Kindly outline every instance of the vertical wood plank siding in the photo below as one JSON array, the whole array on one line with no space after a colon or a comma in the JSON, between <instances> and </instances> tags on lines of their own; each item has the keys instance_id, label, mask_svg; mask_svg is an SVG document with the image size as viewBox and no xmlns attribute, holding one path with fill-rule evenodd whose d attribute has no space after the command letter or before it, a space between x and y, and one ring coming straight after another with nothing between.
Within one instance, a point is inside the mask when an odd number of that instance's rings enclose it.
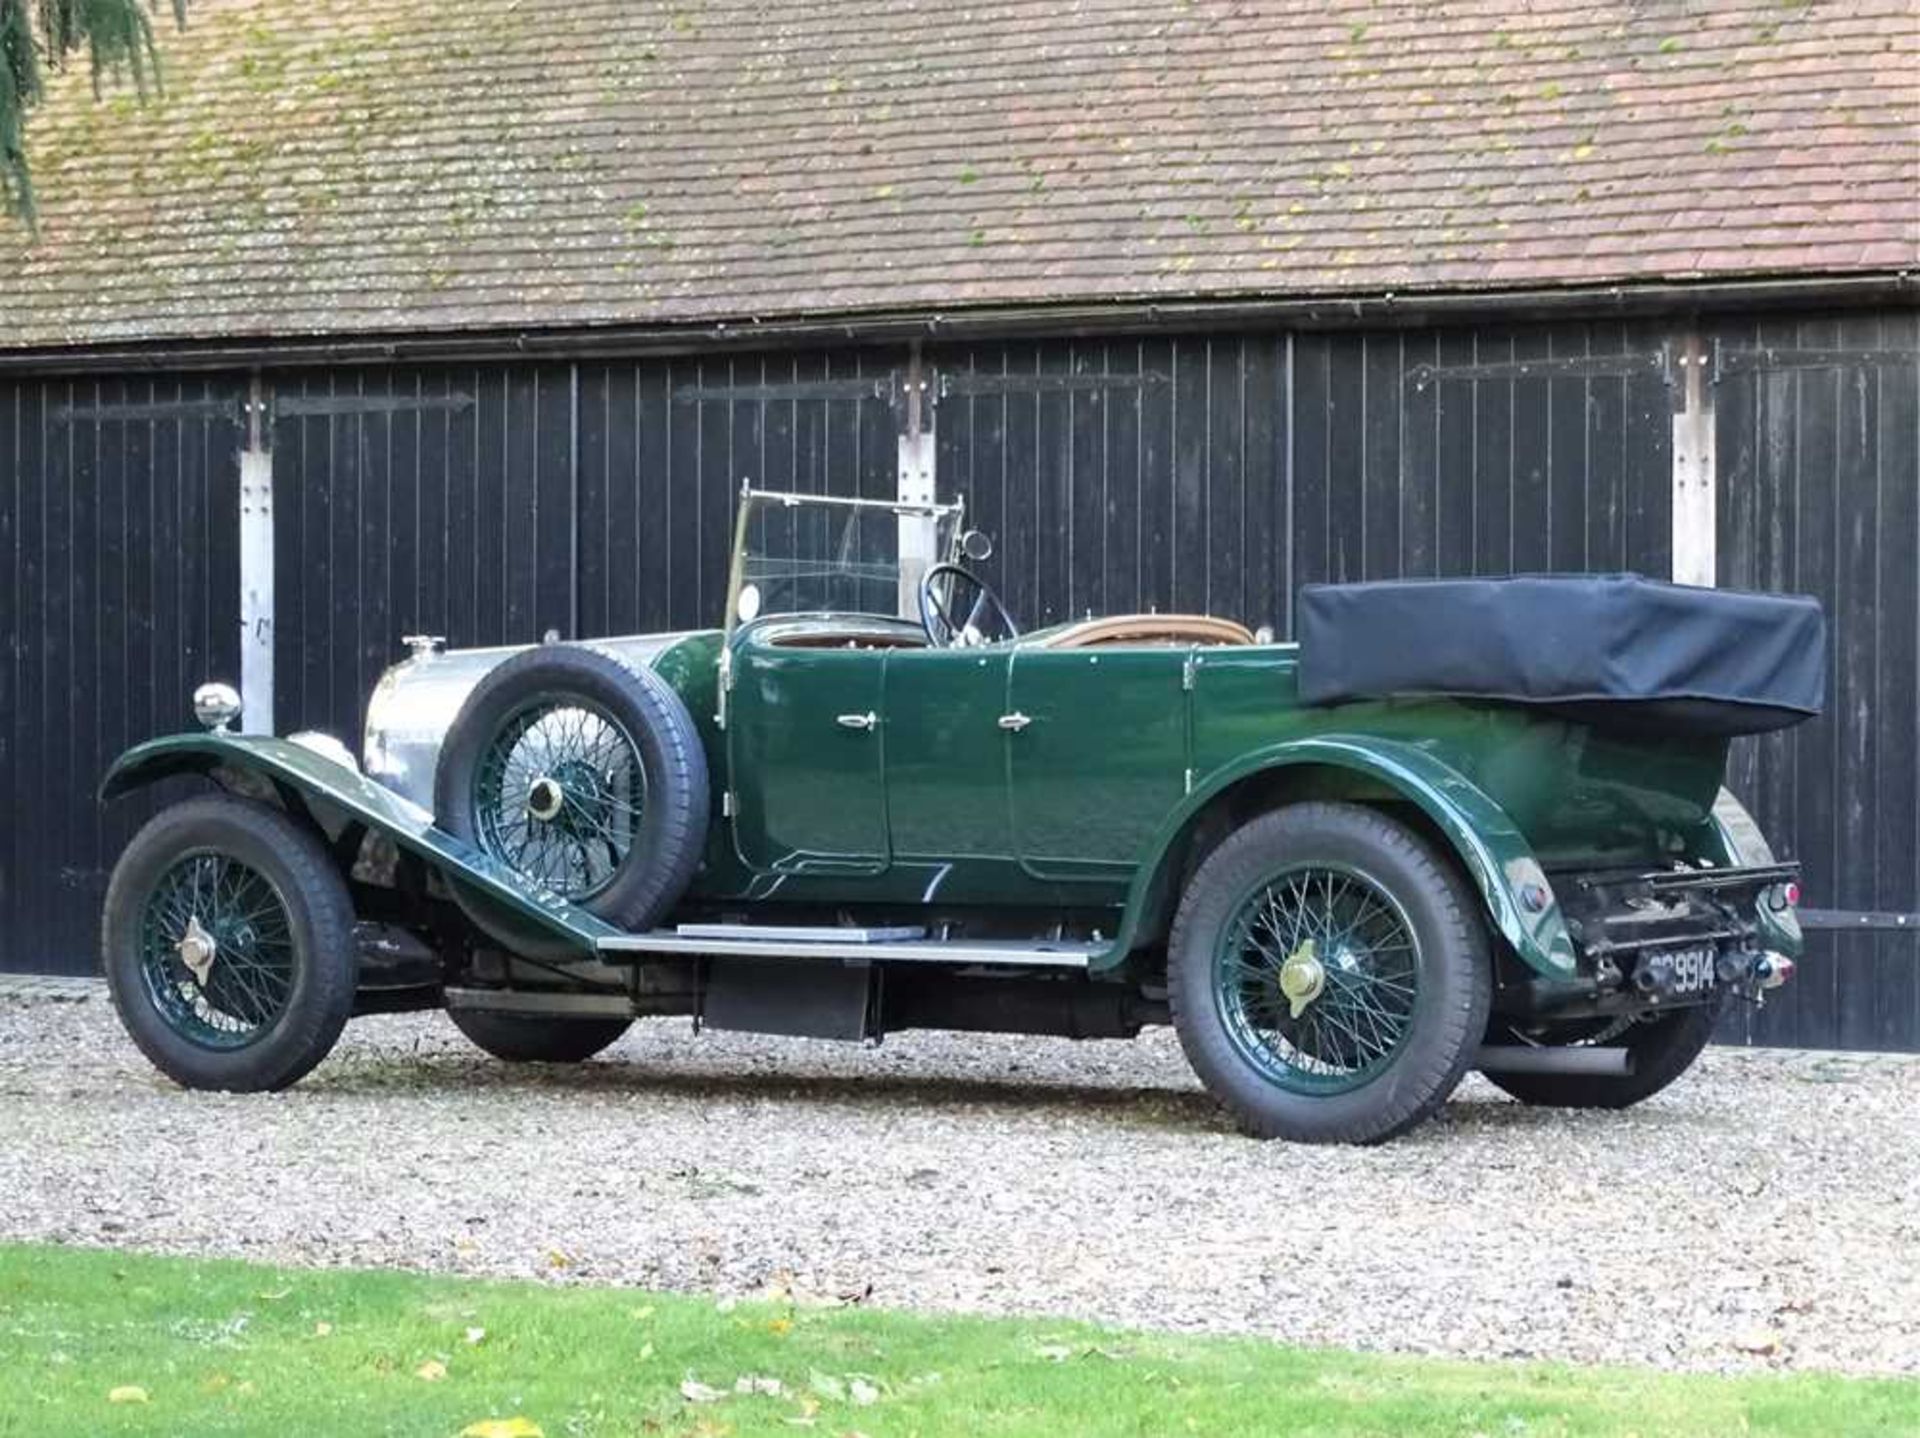
<instances>
[{"instance_id":1,"label":"vertical wood plank siding","mask_svg":"<svg viewBox=\"0 0 1920 1438\"><path fill-rule=\"evenodd\" d=\"M120 849L162 795L101 809L92 796L104 769L124 747L154 734L191 727L190 690L211 675L237 675L239 644L238 497L241 383L226 378L0 381L0 806L0 970L87 972L95 967L97 928L108 872Z\"/></svg>"},{"instance_id":2,"label":"vertical wood plank siding","mask_svg":"<svg viewBox=\"0 0 1920 1438\"><path fill-rule=\"evenodd\" d=\"M1597 323L1364 333L1247 334L930 346L923 355L940 483L998 543L986 570L1025 624L1128 609L1205 610L1291 633L1295 587L1310 581L1564 569L1670 572L1672 325ZM518 365L355 368L268 375L278 512L277 728L329 728L357 744L367 690L408 632L445 633L456 646L696 627L718 620L739 485L888 497L894 489L904 351L854 350ZM89 796L100 769L123 744L187 724L186 695L203 677L237 677L236 464L243 379L0 382L0 775L12 820L0 834L0 969L88 970L105 872L142 808L100 815ZM1819 908L1910 912L1920 907L1920 595L1913 556L1920 552L1920 333L1912 312L1705 324L1715 363L1721 584L1819 593L1834 623L1832 712L1816 725L1738 745L1730 779L1783 849L1806 864L1808 904ZM1803 1045L1920 1049L1920 934L1818 934L1800 980L1763 1013L1734 1015L1728 1037Z\"/></svg>"},{"instance_id":3,"label":"vertical wood plank siding","mask_svg":"<svg viewBox=\"0 0 1920 1438\"><path fill-rule=\"evenodd\" d=\"M1831 625L1829 708L1812 724L1736 744L1729 781L1781 849L1804 864L1808 903L1824 909L1912 913L1920 908L1920 579L1920 319L1912 311L1831 319L1725 323L1714 328L1719 347L1716 416L1720 477L1718 544L1720 582L1733 587L1795 589L1821 597ZM1816 932L1791 1001L1742 1018L1739 1030L1755 1042L1907 1050L1920 1048L1920 931Z\"/></svg>"}]
</instances>

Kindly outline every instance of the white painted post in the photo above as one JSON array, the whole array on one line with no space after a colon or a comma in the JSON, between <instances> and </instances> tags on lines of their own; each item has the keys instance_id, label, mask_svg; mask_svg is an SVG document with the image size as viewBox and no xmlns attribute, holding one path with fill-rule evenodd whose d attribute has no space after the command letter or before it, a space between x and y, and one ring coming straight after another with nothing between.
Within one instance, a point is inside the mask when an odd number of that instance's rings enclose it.
<instances>
[{"instance_id":1,"label":"white painted post","mask_svg":"<svg viewBox=\"0 0 1920 1438\"><path fill-rule=\"evenodd\" d=\"M266 439L264 390L256 376L248 402L248 447L240 453L240 508L241 660L242 732L271 734L274 728L274 633L275 595L272 455Z\"/></svg>"},{"instance_id":2,"label":"white painted post","mask_svg":"<svg viewBox=\"0 0 1920 1438\"><path fill-rule=\"evenodd\" d=\"M926 381L916 344L907 373L904 416L898 443L896 500L910 504L933 504L936 500L936 456L934 406L928 402ZM919 593L921 581L928 568L942 557L938 552L938 521L930 515L901 515L897 517L899 574L898 613L905 618L919 620Z\"/></svg>"},{"instance_id":3,"label":"white painted post","mask_svg":"<svg viewBox=\"0 0 1920 1438\"><path fill-rule=\"evenodd\" d=\"M1680 403L1672 417L1673 483L1671 511L1672 578L1676 583L1712 587L1717 581L1717 471L1713 393L1706 374L1708 357L1698 332L1689 332L1677 362L1680 368Z\"/></svg>"}]
</instances>

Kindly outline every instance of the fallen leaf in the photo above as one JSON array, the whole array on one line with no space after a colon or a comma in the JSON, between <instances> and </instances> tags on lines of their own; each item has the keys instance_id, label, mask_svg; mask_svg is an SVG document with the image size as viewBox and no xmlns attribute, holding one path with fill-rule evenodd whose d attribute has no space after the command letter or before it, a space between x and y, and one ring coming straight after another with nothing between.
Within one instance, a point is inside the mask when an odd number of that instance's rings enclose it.
<instances>
[{"instance_id":1,"label":"fallen leaf","mask_svg":"<svg viewBox=\"0 0 1920 1438\"><path fill-rule=\"evenodd\" d=\"M783 1383L778 1378L758 1375L742 1375L735 1379L734 1390L736 1394L775 1396L781 1396L785 1391Z\"/></svg>"},{"instance_id":2,"label":"fallen leaf","mask_svg":"<svg viewBox=\"0 0 1920 1438\"><path fill-rule=\"evenodd\" d=\"M1733 1339L1733 1347L1742 1352L1759 1356L1770 1356L1780 1353L1782 1346L1782 1339L1778 1333L1765 1327L1757 1327L1743 1332Z\"/></svg>"},{"instance_id":3,"label":"fallen leaf","mask_svg":"<svg viewBox=\"0 0 1920 1438\"><path fill-rule=\"evenodd\" d=\"M467 1345L472 1346L478 1345L484 1341L487 1335L487 1330L480 1326L469 1326L464 1331L464 1340Z\"/></svg>"},{"instance_id":4,"label":"fallen leaf","mask_svg":"<svg viewBox=\"0 0 1920 1438\"><path fill-rule=\"evenodd\" d=\"M313 1336L318 1337L327 1337L333 1332L333 1326L330 1322L320 1321L314 1325Z\"/></svg>"},{"instance_id":5,"label":"fallen leaf","mask_svg":"<svg viewBox=\"0 0 1920 1438\"><path fill-rule=\"evenodd\" d=\"M480 1420L460 1430L460 1438L544 1438L544 1433L540 1426L525 1417L515 1416L506 1419L493 1418Z\"/></svg>"},{"instance_id":6,"label":"fallen leaf","mask_svg":"<svg viewBox=\"0 0 1920 1438\"><path fill-rule=\"evenodd\" d=\"M850 1379L848 1386L849 1395L855 1403L864 1406L876 1402L880 1396L880 1390L874 1384L856 1376Z\"/></svg>"},{"instance_id":7,"label":"fallen leaf","mask_svg":"<svg viewBox=\"0 0 1920 1438\"><path fill-rule=\"evenodd\" d=\"M782 1317L771 1320L767 1325L768 1331L776 1336L785 1336L793 1329L793 1322L791 1318Z\"/></svg>"},{"instance_id":8,"label":"fallen leaf","mask_svg":"<svg viewBox=\"0 0 1920 1438\"><path fill-rule=\"evenodd\" d=\"M639 1351L639 1358L643 1361L650 1360L655 1355L655 1348L653 1343L649 1341L643 1345Z\"/></svg>"},{"instance_id":9,"label":"fallen leaf","mask_svg":"<svg viewBox=\"0 0 1920 1438\"><path fill-rule=\"evenodd\" d=\"M121 1385L111 1389L107 1396L107 1401L112 1404L143 1404L150 1401L148 1391L139 1385Z\"/></svg>"},{"instance_id":10,"label":"fallen leaf","mask_svg":"<svg viewBox=\"0 0 1920 1438\"><path fill-rule=\"evenodd\" d=\"M722 1392L700 1382L690 1376L680 1384L680 1392L685 1399L694 1403L710 1403L719 1401L726 1396Z\"/></svg>"},{"instance_id":11,"label":"fallen leaf","mask_svg":"<svg viewBox=\"0 0 1920 1438\"><path fill-rule=\"evenodd\" d=\"M445 1363L437 1359L429 1359L415 1369L415 1376L424 1381L441 1381L449 1375Z\"/></svg>"},{"instance_id":12,"label":"fallen leaf","mask_svg":"<svg viewBox=\"0 0 1920 1438\"><path fill-rule=\"evenodd\" d=\"M574 1262L573 1258L561 1249L556 1248L549 1250L546 1256L546 1261L549 1267L556 1269L564 1269L570 1267Z\"/></svg>"}]
</instances>

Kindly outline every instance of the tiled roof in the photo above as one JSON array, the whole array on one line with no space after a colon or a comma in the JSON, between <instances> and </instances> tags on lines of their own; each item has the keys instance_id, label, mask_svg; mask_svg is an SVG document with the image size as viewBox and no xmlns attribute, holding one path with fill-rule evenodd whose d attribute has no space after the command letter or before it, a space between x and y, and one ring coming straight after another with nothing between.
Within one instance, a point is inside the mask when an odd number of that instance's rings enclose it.
<instances>
[{"instance_id":1,"label":"tiled roof","mask_svg":"<svg viewBox=\"0 0 1920 1438\"><path fill-rule=\"evenodd\" d=\"M1685 278L1890 271L1920 264L1920 15L1913 0L1395 0L1334 6L1282 0L194 0L185 34L162 28L169 92L143 113L123 94L94 102L84 74L68 76L31 133L43 214L39 240L0 224L0 347L118 340L721 320L1108 299L1376 294Z\"/></svg>"}]
</instances>

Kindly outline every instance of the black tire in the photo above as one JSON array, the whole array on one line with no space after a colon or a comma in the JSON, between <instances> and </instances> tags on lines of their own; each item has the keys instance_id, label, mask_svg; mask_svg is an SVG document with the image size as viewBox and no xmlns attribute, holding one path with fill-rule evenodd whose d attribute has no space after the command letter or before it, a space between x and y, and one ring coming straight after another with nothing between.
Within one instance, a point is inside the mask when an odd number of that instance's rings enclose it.
<instances>
[{"instance_id":1,"label":"black tire","mask_svg":"<svg viewBox=\"0 0 1920 1438\"><path fill-rule=\"evenodd\" d=\"M1457 1086L1485 1029L1491 994L1491 961L1478 900L1454 867L1422 837L1381 812L1358 805L1316 802L1295 805L1256 818L1224 840L1192 877L1178 909L1169 942L1169 998L1173 1021L1187 1058L1206 1087L1254 1135L1317 1143L1375 1143L1406 1131L1436 1112ZM1403 1029L1371 1078L1362 1069L1354 1087L1338 1092L1301 1094L1261 1071L1230 1027L1216 973L1216 958L1238 913L1273 876L1317 864L1358 876L1363 885L1391 900L1411 939L1414 987Z\"/></svg>"},{"instance_id":2,"label":"black tire","mask_svg":"<svg viewBox=\"0 0 1920 1438\"><path fill-rule=\"evenodd\" d=\"M348 889L320 839L276 808L226 795L192 799L165 809L142 827L119 858L109 884L103 921L102 962L115 1008L138 1048L165 1075L187 1088L242 1092L282 1089L304 1076L330 1052L352 1011L357 974L354 915ZM210 1026L181 1011L199 1001L219 1020L237 1023L220 994L220 963L236 964L222 951L198 978L185 969L156 975L144 926L170 876L192 863L217 863L264 878L283 918L285 941L276 970L291 968L291 981L275 990L285 995L249 1034L224 1036L221 1047L209 1047ZM248 936L266 925L257 919L240 925Z\"/></svg>"},{"instance_id":3,"label":"black tire","mask_svg":"<svg viewBox=\"0 0 1920 1438\"><path fill-rule=\"evenodd\" d=\"M436 823L444 829L487 850L475 806L475 777L480 763L503 726L533 706L584 701L615 721L631 739L646 784L645 799L632 844L601 888L577 901L607 920L633 930L649 928L679 901L702 858L709 815L708 772L698 731L682 700L663 679L607 650L576 644L547 644L517 654L491 671L467 697L442 747L436 775ZM507 947L531 953L541 938L521 921L457 883L453 893L471 920Z\"/></svg>"},{"instance_id":4,"label":"black tire","mask_svg":"<svg viewBox=\"0 0 1920 1438\"><path fill-rule=\"evenodd\" d=\"M1487 1073L1482 1076L1509 1095L1528 1105L1566 1108L1625 1109L1667 1088L1694 1064L1711 1039L1726 1001L1722 1000L1672 1011L1651 1020L1634 1022L1622 1032L1595 1039L1608 1046L1628 1048L1632 1055L1632 1071L1624 1075L1510 1073ZM1573 1028L1558 1036L1553 1031L1527 1036L1531 1041L1551 1044L1578 1043L1589 1039L1589 1028Z\"/></svg>"},{"instance_id":5,"label":"black tire","mask_svg":"<svg viewBox=\"0 0 1920 1438\"><path fill-rule=\"evenodd\" d=\"M621 1018L558 1018L498 1013L479 1010L450 1009L447 1014L457 1028L475 1045L496 1058L510 1062L578 1063L587 1059L615 1043L629 1028L632 1020Z\"/></svg>"}]
</instances>

